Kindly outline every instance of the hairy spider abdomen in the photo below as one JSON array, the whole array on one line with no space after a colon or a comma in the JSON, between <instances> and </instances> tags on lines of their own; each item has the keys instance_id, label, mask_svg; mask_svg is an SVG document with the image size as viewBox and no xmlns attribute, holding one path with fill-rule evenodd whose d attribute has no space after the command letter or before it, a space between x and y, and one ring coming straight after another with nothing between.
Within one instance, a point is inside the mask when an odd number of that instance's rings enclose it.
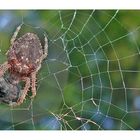
<instances>
[{"instance_id":1,"label":"hairy spider abdomen","mask_svg":"<svg viewBox=\"0 0 140 140\"><path fill-rule=\"evenodd\" d=\"M20 39L15 40L14 44L13 44L8 53L8 62L11 66L11 72L14 73L20 73L22 75L28 75L34 71L39 67L41 60L42 62L41 58L43 54L43 52L40 40L39 39L36 34L30 33L26 33L26 34L19 38Z\"/></svg>"}]
</instances>

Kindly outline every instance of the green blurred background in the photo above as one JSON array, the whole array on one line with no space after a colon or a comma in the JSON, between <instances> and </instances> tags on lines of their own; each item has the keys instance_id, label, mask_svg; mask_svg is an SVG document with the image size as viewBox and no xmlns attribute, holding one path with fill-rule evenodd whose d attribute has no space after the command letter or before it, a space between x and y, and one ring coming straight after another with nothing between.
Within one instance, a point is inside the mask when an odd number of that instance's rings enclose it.
<instances>
[{"instance_id":1,"label":"green blurred background","mask_svg":"<svg viewBox=\"0 0 140 140\"><path fill-rule=\"evenodd\" d=\"M140 129L140 65L139 61L140 57L140 11L134 11L99 10L46 10L12 11L8 11L0 11L0 62L1 64L7 60L5 53L6 53L10 46L10 39L17 26L23 22L25 24L18 35L21 36L27 32L33 32L37 33L41 40L43 46L44 42L43 33L46 33L49 41L49 50L47 59L43 62L42 67L38 74L37 81L37 95L32 101L28 96L23 104L19 107L11 108L4 104L0 104L0 129L5 130L90 130L135 129Z\"/></svg>"}]
</instances>

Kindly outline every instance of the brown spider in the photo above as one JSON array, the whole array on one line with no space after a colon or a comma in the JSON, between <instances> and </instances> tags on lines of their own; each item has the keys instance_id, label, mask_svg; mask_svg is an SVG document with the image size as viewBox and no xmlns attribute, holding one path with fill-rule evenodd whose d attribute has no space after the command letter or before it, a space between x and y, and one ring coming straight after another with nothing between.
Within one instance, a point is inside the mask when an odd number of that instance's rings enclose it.
<instances>
[{"instance_id":1,"label":"brown spider","mask_svg":"<svg viewBox=\"0 0 140 140\"><path fill-rule=\"evenodd\" d=\"M20 81L24 81L25 82L25 86L23 90L21 90L20 96L17 100L15 105L20 105L24 100L27 94L30 87L31 87L32 91L32 99L36 94L36 75L38 71L41 67L41 64L44 58L46 58L48 53L48 41L46 36L44 34L45 38L45 44L43 48L42 46L39 39L37 35L33 33L27 33L17 39L16 38L23 24L22 24L17 27L17 28L11 39L11 46L7 53L6 52L8 60L4 64L0 65L0 77L4 76L4 74L8 69L10 80L10 84L13 85L17 85Z\"/></svg>"}]
</instances>

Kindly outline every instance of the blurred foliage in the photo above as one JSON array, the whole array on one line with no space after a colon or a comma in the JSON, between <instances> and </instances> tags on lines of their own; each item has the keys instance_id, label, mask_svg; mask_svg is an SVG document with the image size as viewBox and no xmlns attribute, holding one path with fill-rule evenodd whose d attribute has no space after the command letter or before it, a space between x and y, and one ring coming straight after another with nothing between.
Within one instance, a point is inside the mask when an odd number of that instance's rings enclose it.
<instances>
[{"instance_id":1,"label":"blurred foliage","mask_svg":"<svg viewBox=\"0 0 140 140\"><path fill-rule=\"evenodd\" d=\"M93 130L114 129L140 129L140 79L140 65L139 61L140 57L140 11L132 11L99 10L95 11L89 10L65 10L61 11L57 10L40 10L35 11L31 10L27 11L0 11L0 62L1 64L7 60L5 53L6 53L10 46L10 39L17 26L23 22L24 24L18 36L22 36L25 32L33 32L37 34L41 40L41 43L44 44L44 38L43 33L46 33L49 41L49 51L47 59L43 62L42 67L38 74L37 95L32 101L28 96L24 103L20 107L11 108L4 104L0 104L0 129L21 130L22 129L30 130L35 129L44 130L76 130L74 129L80 130L89 129Z\"/></svg>"}]
</instances>

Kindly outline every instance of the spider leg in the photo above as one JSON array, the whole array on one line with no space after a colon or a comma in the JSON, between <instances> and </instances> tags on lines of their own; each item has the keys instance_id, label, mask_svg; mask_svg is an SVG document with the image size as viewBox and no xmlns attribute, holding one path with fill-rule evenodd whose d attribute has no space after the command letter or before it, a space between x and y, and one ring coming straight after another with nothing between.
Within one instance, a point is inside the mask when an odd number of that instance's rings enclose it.
<instances>
[{"instance_id":1,"label":"spider leg","mask_svg":"<svg viewBox=\"0 0 140 140\"><path fill-rule=\"evenodd\" d=\"M7 70L11 67L9 63L8 65L8 62L3 63L5 64L0 65L0 77L2 77Z\"/></svg>"},{"instance_id":2,"label":"spider leg","mask_svg":"<svg viewBox=\"0 0 140 140\"><path fill-rule=\"evenodd\" d=\"M21 28L23 24L24 23L21 24L17 27L15 32L14 33L11 39L11 44L13 44Z\"/></svg>"},{"instance_id":3,"label":"spider leg","mask_svg":"<svg viewBox=\"0 0 140 140\"><path fill-rule=\"evenodd\" d=\"M40 64L36 71L35 71L31 73L31 77L32 85L31 84L32 90L32 94L31 98L35 97L36 95L36 77L37 73L41 67L41 64Z\"/></svg>"},{"instance_id":4,"label":"spider leg","mask_svg":"<svg viewBox=\"0 0 140 140\"><path fill-rule=\"evenodd\" d=\"M16 30L13 35L10 41L11 45L13 44L21 28L23 24L23 23L19 25L16 29ZM9 50L6 52L6 56L8 54Z\"/></svg>"},{"instance_id":5,"label":"spider leg","mask_svg":"<svg viewBox=\"0 0 140 140\"><path fill-rule=\"evenodd\" d=\"M37 72L36 71L32 73L31 76L32 85L31 86L32 90L32 94L31 98L32 98L36 96L36 76Z\"/></svg>"},{"instance_id":6,"label":"spider leg","mask_svg":"<svg viewBox=\"0 0 140 140\"><path fill-rule=\"evenodd\" d=\"M26 77L22 78L23 81L25 81L25 86L23 90L22 91L21 95L17 101L17 105L18 105L22 104L28 92L28 90L30 87L30 78Z\"/></svg>"},{"instance_id":7,"label":"spider leg","mask_svg":"<svg viewBox=\"0 0 140 140\"><path fill-rule=\"evenodd\" d=\"M45 34L44 35L45 38L43 39L45 40L44 51L43 59L45 59L47 57L48 53L48 40Z\"/></svg>"}]
</instances>

